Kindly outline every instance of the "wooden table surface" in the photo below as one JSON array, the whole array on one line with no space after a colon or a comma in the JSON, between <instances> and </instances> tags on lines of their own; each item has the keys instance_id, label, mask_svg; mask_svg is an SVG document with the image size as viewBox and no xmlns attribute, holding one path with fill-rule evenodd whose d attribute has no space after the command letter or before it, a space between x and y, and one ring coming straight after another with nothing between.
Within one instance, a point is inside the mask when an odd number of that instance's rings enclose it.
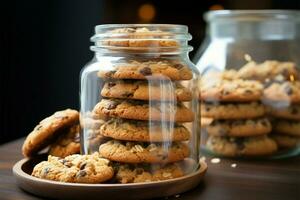
<instances>
[{"instance_id":1,"label":"wooden table surface","mask_svg":"<svg viewBox=\"0 0 300 200\"><path fill-rule=\"evenodd\" d=\"M240 200L257 200L261 199L282 200L287 200L291 199L300 200L300 157L290 159L267 161L242 161L223 159L218 163L214 164L211 161L211 157L206 159L209 167L204 182L192 191L172 197L164 198L167 199L207 200L224 200L228 199L233 200L237 199ZM0 200L32 200L41 199L25 192L18 188L15 180L12 174L12 167L18 160L22 159L21 150L21 146L24 139L20 139L0 146ZM236 167L232 167L232 164L236 164Z\"/></svg>"}]
</instances>

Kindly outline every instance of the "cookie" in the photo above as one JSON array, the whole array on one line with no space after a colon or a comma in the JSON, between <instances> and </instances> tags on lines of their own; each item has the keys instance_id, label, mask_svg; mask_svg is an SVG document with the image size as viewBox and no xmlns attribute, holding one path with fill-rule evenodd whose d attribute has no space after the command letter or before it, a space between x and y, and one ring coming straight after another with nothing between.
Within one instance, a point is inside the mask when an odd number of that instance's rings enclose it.
<instances>
[{"instance_id":1,"label":"cookie","mask_svg":"<svg viewBox=\"0 0 300 200\"><path fill-rule=\"evenodd\" d=\"M100 131L103 136L110 137L119 140L133 141L148 142L153 142L176 141L185 141L190 139L190 133L187 128L182 125L171 122L150 122L129 120L115 119L111 119L102 126Z\"/></svg>"},{"instance_id":2,"label":"cookie","mask_svg":"<svg viewBox=\"0 0 300 200\"><path fill-rule=\"evenodd\" d=\"M53 156L62 157L62 158L73 154L76 154L80 153L80 128L79 124L69 128L69 129L67 133L63 134L52 144L50 146L48 154Z\"/></svg>"},{"instance_id":3,"label":"cookie","mask_svg":"<svg viewBox=\"0 0 300 200\"><path fill-rule=\"evenodd\" d=\"M135 142L123 142L115 140L111 140L106 143L102 144L99 148L99 152L101 156L110 160L113 161L125 163L168 163L180 161L189 156L189 149L187 145L183 143L175 142L170 144L169 148L163 144L156 144L152 143L152 144L147 143Z\"/></svg>"},{"instance_id":4,"label":"cookie","mask_svg":"<svg viewBox=\"0 0 300 200\"><path fill-rule=\"evenodd\" d=\"M294 105L279 107L273 107L269 106L268 109L268 113L272 116L278 118L293 120L297 120L300 121L300 105L298 105L292 104Z\"/></svg>"},{"instance_id":5,"label":"cookie","mask_svg":"<svg viewBox=\"0 0 300 200\"><path fill-rule=\"evenodd\" d=\"M204 102L206 103L201 103L201 117L211 118L218 119L247 119L260 117L264 115L265 113L265 108L262 104L257 102L245 103L223 103L219 104Z\"/></svg>"},{"instance_id":6,"label":"cookie","mask_svg":"<svg viewBox=\"0 0 300 200\"><path fill-rule=\"evenodd\" d=\"M174 39L171 39L175 37L172 33L159 30L149 30L148 28L144 27L138 27L136 28L118 28L107 32L108 35L109 33L109 37L110 38L101 40L101 45L108 47L112 46L117 47L147 47L151 48L168 47L179 47L179 43Z\"/></svg>"},{"instance_id":7,"label":"cookie","mask_svg":"<svg viewBox=\"0 0 300 200\"><path fill-rule=\"evenodd\" d=\"M208 141L207 139L206 147L211 151L219 155L228 157L255 156L262 156L269 155L277 151L277 145L275 141L264 135L265 136L243 137L229 137L213 136L209 136Z\"/></svg>"},{"instance_id":8,"label":"cookie","mask_svg":"<svg viewBox=\"0 0 300 200\"><path fill-rule=\"evenodd\" d=\"M94 107L93 112L103 118L113 117L129 119L142 120L159 120L181 122L190 122L194 120L194 116L193 112L182 104L177 102L177 105L172 102L169 103L165 102L164 103L158 102L152 102L150 106L147 102L143 101L131 100L109 99L103 99Z\"/></svg>"},{"instance_id":9,"label":"cookie","mask_svg":"<svg viewBox=\"0 0 300 200\"><path fill-rule=\"evenodd\" d=\"M232 136L237 137L254 136L267 134L271 131L272 127L271 124L267 118L255 118L257 119L233 120L213 120L210 124L202 126L203 130L210 135L215 136Z\"/></svg>"},{"instance_id":10,"label":"cookie","mask_svg":"<svg viewBox=\"0 0 300 200\"><path fill-rule=\"evenodd\" d=\"M281 102L296 103L300 103L300 82L298 81L288 82L290 81L286 81L282 83L275 82L273 83L268 87L264 90L264 95L263 97L267 104L272 106L272 101L277 102L277 101Z\"/></svg>"},{"instance_id":11,"label":"cookie","mask_svg":"<svg viewBox=\"0 0 300 200\"><path fill-rule=\"evenodd\" d=\"M278 133L285 134L293 136L299 136L300 138L300 122L298 121L280 120L276 120L273 124L273 128L274 132Z\"/></svg>"},{"instance_id":12,"label":"cookie","mask_svg":"<svg viewBox=\"0 0 300 200\"><path fill-rule=\"evenodd\" d=\"M27 137L23 145L22 150L23 155L27 157L30 157L37 153L41 150L46 147L59 135L65 131L64 129L65 129L78 123L79 119L79 113L75 110L67 109L65 110L56 112L51 116L41 121Z\"/></svg>"},{"instance_id":13,"label":"cookie","mask_svg":"<svg viewBox=\"0 0 300 200\"><path fill-rule=\"evenodd\" d=\"M259 64L258 64L254 62L250 62L248 63L239 70L237 74L237 77L244 79L258 80L263 82L267 79L273 79L278 76L280 75L286 80L294 79L297 79L298 75L298 74L295 63L291 62L281 62L272 60L268 60L264 62Z\"/></svg>"},{"instance_id":14,"label":"cookie","mask_svg":"<svg viewBox=\"0 0 300 200\"><path fill-rule=\"evenodd\" d=\"M130 61L126 61L114 64L111 69L105 70L104 69L99 71L97 75L101 78L110 79L149 79L154 78L158 79L185 80L189 80L193 78L192 72L187 65L178 61L168 60L157 60L137 61L134 60Z\"/></svg>"},{"instance_id":15,"label":"cookie","mask_svg":"<svg viewBox=\"0 0 300 200\"><path fill-rule=\"evenodd\" d=\"M180 177L184 175L184 173L180 166L178 164L174 163L175 164L168 164L164 166L156 165L151 165L143 164L145 165L121 164L116 166L116 180L121 183L135 183L146 182L159 181L171 179Z\"/></svg>"},{"instance_id":16,"label":"cookie","mask_svg":"<svg viewBox=\"0 0 300 200\"><path fill-rule=\"evenodd\" d=\"M257 101L261 99L263 92L263 87L261 83L257 81L245 80L238 79L234 80L225 80L215 79L211 79L204 82L202 81L200 89L200 95L201 93L200 99L206 101L210 101L233 102L231 101L238 102L244 102Z\"/></svg>"},{"instance_id":17,"label":"cookie","mask_svg":"<svg viewBox=\"0 0 300 200\"><path fill-rule=\"evenodd\" d=\"M100 94L104 97L113 98L125 99L148 100L170 101L174 100L181 101L192 101L192 94L190 90L184 87L178 83L176 84L169 81L164 83L160 82L134 81L110 81L105 83Z\"/></svg>"},{"instance_id":18,"label":"cookie","mask_svg":"<svg viewBox=\"0 0 300 200\"><path fill-rule=\"evenodd\" d=\"M68 156L64 158L55 157L53 156L49 156L47 161L43 161L35 166L31 175L39 178L57 181L63 182L80 183L99 183L104 182L112 178L114 174L113 168L109 164L109 160L100 157L98 153L95 153L91 155L79 155L77 154Z\"/></svg>"},{"instance_id":19,"label":"cookie","mask_svg":"<svg viewBox=\"0 0 300 200\"><path fill-rule=\"evenodd\" d=\"M298 145L300 145L300 137L297 137L284 134L279 134L275 133L277 134L272 134L271 136L276 142L278 146L278 147L283 148L293 148L297 146Z\"/></svg>"}]
</instances>

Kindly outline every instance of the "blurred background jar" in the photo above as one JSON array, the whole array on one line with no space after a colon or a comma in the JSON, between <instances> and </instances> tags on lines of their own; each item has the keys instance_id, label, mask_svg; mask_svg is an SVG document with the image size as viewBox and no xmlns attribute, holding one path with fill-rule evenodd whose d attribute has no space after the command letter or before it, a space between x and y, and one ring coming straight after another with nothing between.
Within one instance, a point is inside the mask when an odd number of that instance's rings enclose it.
<instances>
[{"instance_id":1,"label":"blurred background jar","mask_svg":"<svg viewBox=\"0 0 300 200\"><path fill-rule=\"evenodd\" d=\"M81 103L81 116L80 120L82 129L81 139L82 153L87 154L99 151L101 155L113 162L117 169L117 180L122 183L164 180L174 178L188 174L198 169L199 165L199 140L200 132L198 118L199 112L198 93L198 85L199 72L189 59L188 54L192 49L188 44L191 37L186 26L178 25L115 24L113 25L100 25L95 27L95 35L90 39L95 43L90 49L95 52L94 58L81 71L80 97ZM148 180L127 180L122 172L130 170L134 173L143 173L152 174ZM167 172L160 175L161 170Z\"/></svg>"},{"instance_id":2,"label":"blurred background jar","mask_svg":"<svg viewBox=\"0 0 300 200\"><path fill-rule=\"evenodd\" d=\"M228 157L265 157L278 158L300 154L299 144L300 138L300 84L299 80L300 48L300 12L284 10L267 10L261 11L255 10L247 11L237 10L233 11L226 10L222 11L211 11L204 16L208 24L206 39L196 55L196 65L201 74L200 88L201 92L200 100L201 104L202 146L207 152L217 155Z\"/></svg>"}]
</instances>

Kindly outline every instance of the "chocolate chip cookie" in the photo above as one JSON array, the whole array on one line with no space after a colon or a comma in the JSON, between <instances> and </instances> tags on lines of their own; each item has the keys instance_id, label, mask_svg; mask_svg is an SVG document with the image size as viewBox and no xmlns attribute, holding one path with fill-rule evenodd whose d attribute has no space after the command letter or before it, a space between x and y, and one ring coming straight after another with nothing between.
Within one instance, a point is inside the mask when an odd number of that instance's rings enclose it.
<instances>
[{"instance_id":1,"label":"chocolate chip cookie","mask_svg":"<svg viewBox=\"0 0 300 200\"><path fill-rule=\"evenodd\" d=\"M269 114L274 117L279 118L293 120L300 120L300 105L294 104L293 105L289 105L281 107L273 107L269 106L268 109Z\"/></svg>"},{"instance_id":2,"label":"chocolate chip cookie","mask_svg":"<svg viewBox=\"0 0 300 200\"><path fill-rule=\"evenodd\" d=\"M212 79L204 81L201 82L200 91L200 95L201 93L200 99L206 101L210 101L217 102L215 101L228 102L244 102L257 101L261 99L263 91L263 87L261 83L257 81L245 80L238 79L232 80L228 80L216 79Z\"/></svg>"},{"instance_id":3,"label":"chocolate chip cookie","mask_svg":"<svg viewBox=\"0 0 300 200\"><path fill-rule=\"evenodd\" d=\"M264 91L264 95L263 99L265 100L268 105L272 105L272 102L281 102L296 103L300 103L300 82L298 81L286 81L282 83L273 82L269 87L267 87Z\"/></svg>"},{"instance_id":4,"label":"chocolate chip cookie","mask_svg":"<svg viewBox=\"0 0 300 200\"><path fill-rule=\"evenodd\" d=\"M276 142L278 146L278 147L283 148L293 148L297 146L298 145L300 145L300 137L292 136L284 134L280 134L276 133L275 134L271 134L272 140L273 138Z\"/></svg>"},{"instance_id":5,"label":"chocolate chip cookie","mask_svg":"<svg viewBox=\"0 0 300 200\"><path fill-rule=\"evenodd\" d=\"M299 121L281 120L277 119L273 124L273 128L274 132L278 133L285 134L293 136L299 136L300 138L300 123Z\"/></svg>"},{"instance_id":6,"label":"chocolate chip cookie","mask_svg":"<svg viewBox=\"0 0 300 200\"><path fill-rule=\"evenodd\" d=\"M271 131L272 127L271 124L267 118L255 118L257 119L233 120L213 120L210 124L202 126L203 131L204 131L210 135L217 136L230 136L239 137L252 136L263 135L267 134Z\"/></svg>"},{"instance_id":7,"label":"chocolate chip cookie","mask_svg":"<svg viewBox=\"0 0 300 200\"><path fill-rule=\"evenodd\" d=\"M55 157L50 155L47 161L43 161L35 166L31 175L39 178L57 181L63 182L80 183L99 183L104 182L112 178L114 174L113 168L109 164L109 160L100 157L98 153L95 153L91 155L79 155L77 154L68 156L64 158Z\"/></svg>"},{"instance_id":8,"label":"chocolate chip cookie","mask_svg":"<svg viewBox=\"0 0 300 200\"><path fill-rule=\"evenodd\" d=\"M150 122L130 120L112 119L107 122L101 127L100 131L103 136L110 137L119 140L133 141L148 142L153 142L176 141L184 141L190 139L190 133L187 128L182 125L183 124L179 124L172 122L163 122L164 127L162 127L162 123L158 122Z\"/></svg>"},{"instance_id":9,"label":"chocolate chip cookie","mask_svg":"<svg viewBox=\"0 0 300 200\"><path fill-rule=\"evenodd\" d=\"M162 60L157 60L137 61L134 60L130 61L126 61L123 63L117 63L113 65L111 70L101 70L97 73L100 78L113 79L148 79L155 78L160 79L183 80L189 80L193 78L192 71L185 64L178 61Z\"/></svg>"},{"instance_id":10,"label":"chocolate chip cookie","mask_svg":"<svg viewBox=\"0 0 300 200\"><path fill-rule=\"evenodd\" d=\"M151 144L147 143L127 142L123 142L115 140L111 140L106 143L102 144L99 148L99 152L101 156L110 160L118 162L129 163L168 163L180 161L189 156L189 150L188 146L184 143L176 142L172 143L169 147L165 142L165 144L153 143Z\"/></svg>"},{"instance_id":11,"label":"chocolate chip cookie","mask_svg":"<svg viewBox=\"0 0 300 200\"><path fill-rule=\"evenodd\" d=\"M265 106L258 102L244 103L212 103L204 102L202 103L201 104L201 115L202 117L218 119L247 119L260 117L264 115L265 113Z\"/></svg>"},{"instance_id":12,"label":"chocolate chip cookie","mask_svg":"<svg viewBox=\"0 0 300 200\"><path fill-rule=\"evenodd\" d=\"M291 62L282 62L270 60L265 61L265 62L258 64L254 62L249 62L238 71L237 77L244 79L258 80L263 82L267 79L274 79L276 76L281 75L283 76L285 80L290 80L291 76L295 79L297 79L298 75L298 74L295 63Z\"/></svg>"},{"instance_id":13,"label":"chocolate chip cookie","mask_svg":"<svg viewBox=\"0 0 300 200\"><path fill-rule=\"evenodd\" d=\"M114 98L125 99L148 100L171 101L171 100L184 101L191 101L192 97L192 94L190 90L184 87L178 83L176 84L172 82L168 81L164 83L155 81L148 81L150 82L144 81L122 81L110 81L106 82L102 89L101 94L103 97Z\"/></svg>"},{"instance_id":14,"label":"chocolate chip cookie","mask_svg":"<svg viewBox=\"0 0 300 200\"><path fill-rule=\"evenodd\" d=\"M79 113L75 110L67 109L65 110L56 112L51 116L41 121L27 137L24 143L22 148L22 152L24 156L28 157L32 156L37 153L41 150L46 147L58 136L66 131L66 129L74 125L79 123Z\"/></svg>"},{"instance_id":15,"label":"chocolate chip cookie","mask_svg":"<svg viewBox=\"0 0 300 200\"><path fill-rule=\"evenodd\" d=\"M141 164L137 165L129 164L121 164L116 166L116 178L118 182L123 183L133 183L146 182L159 181L171 179L180 177L184 175L184 173L180 166L178 164L174 163L175 164L168 164L164 166L158 165L153 165Z\"/></svg>"},{"instance_id":16,"label":"chocolate chip cookie","mask_svg":"<svg viewBox=\"0 0 300 200\"><path fill-rule=\"evenodd\" d=\"M217 154L221 156L231 157L256 156L264 156L269 155L277 151L277 145L275 141L271 139L267 136L263 135L264 136L244 137L227 137L213 136L209 136L208 141L207 139L206 147L212 152Z\"/></svg>"},{"instance_id":17,"label":"chocolate chip cookie","mask_svg":"<svg viewBox=\"0 0 300 200\"><path fill-rule=\"evenodd\" d=\"M107 32L106 34L110 33L109 34L109 39L105 39L101 40L101 45L107 46L106 47L106 48L111 47L137 47L135 48L142 47L154 48L165 47L179 47L179 44L175 39L171 39L175 37L172 33L159 30L149 30L148 28L144 27L138 27L134 28L118 28Z\"/></svg>"},{"instance_id":18,"label":"chocolate chip cookie","mask_svg":"<svg viewBox=\"0 0 300 200\"><path fill-rule=\"evenodd\" d=\"M78 125L76 125L72 127L64 134L60 135L58 139L53 143L50 146L49 150L49 154L53 156L62 157L62 158L73 154L77 154L80 153L80 126Z\"/></svg>"},{"instance_id":19,"label":"chocolate chip cookie","mask_svg":"<svg viewBox=\"0 0 300 200\"><path fill-rule=\"evenodd\" d=\"M159 120L181 122L190 122L194 120L194 116L193 112L182 104L177 102L177 105L172 102L167 103L167 102L163 103L159 102L152 102L150 106L147 102L143 101L131 100L109 99L103 99L94 107L93 112L103 118L111 117L115 118L119 117L120 118L140 120Z\"/></svg>"}]
</instances>

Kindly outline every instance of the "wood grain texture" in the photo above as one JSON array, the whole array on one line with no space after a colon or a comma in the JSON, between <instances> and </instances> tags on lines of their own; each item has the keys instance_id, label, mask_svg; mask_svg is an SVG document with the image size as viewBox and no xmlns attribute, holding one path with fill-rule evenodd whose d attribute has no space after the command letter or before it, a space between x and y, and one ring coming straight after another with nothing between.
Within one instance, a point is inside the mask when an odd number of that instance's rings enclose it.
<instances>
[{"instance_id":1,"label":"wood grain texture","mask_svg":"<svg viewBox=\"0 0 300 200\"><path fill-rule=\"evenodd\" d=\"M262 199L283 200L295 200L300 199L300 157L282 160L264 161L235 160L221 159L221 163L213 164L210 162L211 158L207 158L208 170L204 182L195 189L179 196L169 197L167 199L201 200L236 200L258 200ZM11 169L15 162L16 162L22 158L21 151L21 146L24 139L20 139L13 142L5 144L0 146L0 200L33 200L40 199L19 189L16 184ZM231 167L234 162L237 166L235 168Z\"/></svg>"}]
</instances>

